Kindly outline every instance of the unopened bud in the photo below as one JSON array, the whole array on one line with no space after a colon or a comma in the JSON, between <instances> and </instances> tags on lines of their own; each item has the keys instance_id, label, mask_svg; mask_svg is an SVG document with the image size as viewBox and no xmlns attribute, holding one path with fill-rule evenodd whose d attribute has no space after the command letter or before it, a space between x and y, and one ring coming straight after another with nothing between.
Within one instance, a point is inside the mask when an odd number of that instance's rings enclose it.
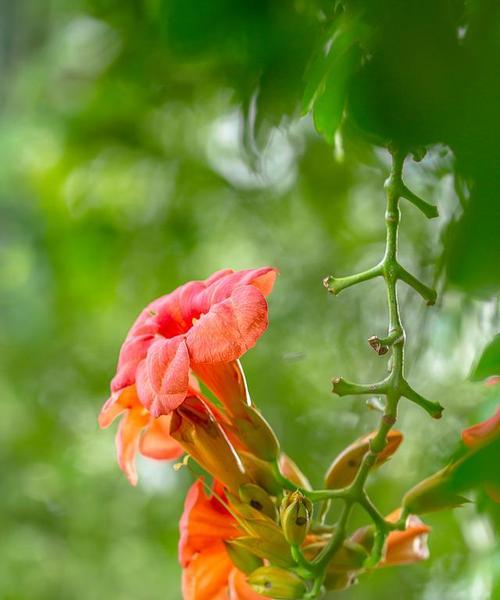
<instances>
[{"instance_id":1,"label":"unopened bud","mask_svg":"<svg viewBox=\"0 0 500 600\"><path fill-rule=\"evenodd\" d=\"M332 558L328 566L328 571L340 573L349 571L358 570L362 567L368 555L367 551L362 545L350 540L346 540Z\"/></svg>"},{"instance_id":2,"label":"unopened bud","mask_svg":"<svg viewBox=\"0 0 500 600\"><path fill-rule=\"evenodd\" d=\"M275 461L279 455L279 442L274 432L269 424L257 409L253 406L242 406L241 409L246 416L233 419L231 428L250 453L265 461Z\"/></svg>"},{"instance_id":3,"label":"unopened bud","mask_svg":"<svg viewBox=\"0 0 500 600\"><path fill-rule=\"evenodd\" d=\"M406 513L421 514L460 506L469 500L459 495L454 490L450 478L452 471L448 466L422 481L406 493L403 499L402 505Z\"/></svg>"},{"instance_id":4,"label":"unopened bud","mask_svg":"<svg viewBox=\"0 0 500 600\"><path fill-rule=\"evenodd\" d=\"M196 462L218 480L222 482L231 489L237 489L244 483L248 482L250 478L246 475L242 464L234 448L207 405L196 397L187 397L183 404L172 413L170 428L170 434Z\"/></svg>"},{"instance_id":5,"label":"unopened bud","mask_svg":"<svg viewBox=\"0 0 500 600\"><path fill-rule=\"evenodd\" d=\"M249 505L256 510L266 515L275 521L277 514L276 508L270 497L263 488L255 484L249 483L241 486L238 491L241 501Z\"/></svg>"},{"instance_id":6,"label":"unopened bud","mask_svg":"<svg viewBox=\"0 0 500 600\"><path fill-rule=\"evenodd\" d=\"M356 577L354 573L345 572L341 573L335 572L327 572L324 582L324 586L326 590L331 591L335 590L340 591L345 589L356 583Z\"/></svg>"},{"instance_id":7,"label":"unopened bud","mask_svg":"<svg viewBox=\"0 0 500 600\"><path fill-rule=\"evenodd\" d=\"M305 582L297 575L291 572L277 567L266 566L258 569L249 576L248 582L255 592L263 596L279 600L299 600L303 597L307 590Z\"/></svg>"},{"instance_id":8,"label":"unopened bud","mask_svg":"<svg viewBox=\"0 0 500 600\"><path fill-rule=\"evenodd\" d=\"M279 495L282 491L282 486L277 480L271 463L260 459L248 452L241 450L239 450L238 454L244 466L245 471L251 480L272 495Z\"/></svg>"},{"instance_id":9,"label":"unopened bud","mask_svg":"<svg viewBox=\"0 0 500 600\"><path fill-rule=\"evenodd\" d=\"M284 453L281 453L279 461L279 465L282 475L298 487L308 490L313 489L309 481L296 464L289 456Z\"/></svg>"},{"instance_id":10,"label":"unopened bud","mask_svg":"<svg viewBox=\"0 0 500 600\"><path fill-rule=\"evenodd\" d=\"M224 542L228 554L232 562L239 570L248 575L257 569L262 566L262 559L258 557L236 541L229 540Z\"/></svg>"},{"instance_id":11,"label":"unopened bud","mask_svg":"<svg viewBox=\"0 0 500 600\"><path fill-rule=\"evenodd\" d=\"M303 495L299 490L286 496L283 500L280 510L281 525L286 539L289 544L301 546L308 532L311 520L312 512L312 505L310 500Z\"/></svg>"},{"instance_id":12,"label":"unopened bud","mask_svg":"<svg viewBox=\"0 0 500 600\"><path fill-rule=\"evenodd\" d=\"M250 527L252 535L242 537L232 540L232 544L242 548L262 559L267 560L276 565L283 567L291 566L294 562L288 545L284 537L280 538L274 536L274 532L262 524L258 524L254 527Z\"/></svg>"},{"instance_id":13,"label":"unopened bud","mask_svg":"<svg viewBox=\"0 0 500 600\"><path fill-rule=\"evenodd\" d=\"M376 434L372 433L357 440L344 449L334 460L330 466L325 476L325 486L329 489L339 489L347 486L351 484L356 476L364 456L370 450L370 442ZM382 452L378 453L373 467L379 466L388 460L397 449L402 441L403 437L399 431L391 430L387 436L387 443Z\"/></svg>"}]
</instances>

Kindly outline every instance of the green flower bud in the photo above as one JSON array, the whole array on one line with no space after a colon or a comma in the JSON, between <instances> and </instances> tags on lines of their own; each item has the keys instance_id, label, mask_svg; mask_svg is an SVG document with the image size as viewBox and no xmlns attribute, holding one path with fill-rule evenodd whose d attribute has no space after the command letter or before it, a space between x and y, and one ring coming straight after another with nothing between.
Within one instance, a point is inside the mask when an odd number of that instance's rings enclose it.
<instances>
[{"instance_id":1,"label":"green flower bud","mask_svg":"<svg viewBox=\"0 0 500 600\"><path fill-rule=\"evenodd\" d=\"M257 569L262 566L262 560L248 550L236 541L229 540L224 542L228 554L232 562L239 570L248 575Z\"/></svg>"},{"instance_id":2,"label":"green flower bud","mask_svg":"<svg viewBox=\"0 0 500 600\"><path fill-rule=\"evenodd\" d=\"M324 586L326 590L330 591L334 590L339 591L343 590L353 585L356 581L356 576L354 572L351 573L347 572L340 573L336 572L327 572L324 582Z\"/></svg>"},{"instance_id":3,"label":"green flower bud","mask_svg":"<svg viewBox=\"0 0 500 600\"><path fill-rule=\"evenodd\" d=\"M312 512L312 504L310 500L303 495L299 490L286 496L283 500L280 510L281 525L286 539L289 544L301 546L308 532L311 520Z\"/></svg>"},{"instance_id":4,"label":"green flower bud","mask_svg":"<svg viewBox=\"0 0 500 600\"><path fill-rule=\"evenodd\" d=\"M452 474L452 469L446 467L422 481L406 493L401 504L406 512L416 515L460 506L469 500L457 494L452 485L450 477Z\"/></svg>"},{"instance_id":5,"label":"green flower bud","mask_svg":"<svg viewBox=\"0 0 500 600\"><path fill-rule=\"evenodd\" d=\"M282 491L282 486L277 480L271 463L258 458L255 455L238 449L238 453L243 464L246 473L251 480L272 495L279 495Z\"/></svg>"},{"instance_id":6,"label":"green flower bud","mask_svg":"<svg viewBox=\"0 0 500 600\"><path fill-rule=\"evenodd\" d=\"M284 567L290 566L294 563L289 547L284 538L282 540L274 539L260 535L258 536L250 536L242 537L232 541L233 545L240 547L257 556L260 558L268 560L274 564ZM272 531L260 531L261 534L270 533L272 536Z\"/></svg>"},{"instance_id":7,"label":"green flower bud","mask_svg":"<svg viewBox=\"0 0 500 600\"><path fill-rule=\"evenodd\" d=\"M277 514L275 505L266 491L259 486L251 483L240 486L239 491L239 496L242 501L258 511L264 514L274 520L276 520Z\"/></svg>"},{"instance_id":8,"label":"green flower bud","mask_svg":"<svg viewBox=\"0 0 500 600\"><path fill-rule=\"evenodd\" d=\"M279 600L300 600L307 591L306 583L297 575L289 571L276 567L265 566L258 569L249 576L248 582L255 592L263 596Z\"/></svg>"},{"instance_id":9,"label":"green flower bud","mask_svg":"<svg viewBox=\"0 0 500 600\"><path fill-rule=\"evenodd\" d=\"M249 452L261 459L269 462L274 461L278 458L280 450L278 440L270 425L256 408L252 406L244 406L243 409L245 413L244 417L235 418L232 422L231 428L244 445Z\"/></svg>"},{"instance_id":10,"label":"green flower bud","mask_svg":"<svg viewBox=\"0 0 500 600\"><path fill-rule=\"evenodd\" d=\"M368 555L367 551L362 545L349 540L346 540L336 553L333 556L328 566L328 571L340 573L360 569L363 565Z\"/></svg>"}]
</instances>

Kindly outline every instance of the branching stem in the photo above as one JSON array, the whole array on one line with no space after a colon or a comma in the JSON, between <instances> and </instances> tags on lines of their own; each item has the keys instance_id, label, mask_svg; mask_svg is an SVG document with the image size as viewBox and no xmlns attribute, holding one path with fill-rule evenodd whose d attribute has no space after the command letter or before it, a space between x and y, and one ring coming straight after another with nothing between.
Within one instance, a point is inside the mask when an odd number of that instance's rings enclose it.
<instances>
[{"instance_id":1,"label":"branching stem","mask_svg":"<svg viewBox=\"0 0 500 600\"><path fill-rule=\"evenodd\" d=\"M402 174L405 155L394 150L391 172L385 183L386 199L386 248L382 261L373 268L358 274L341 278L329 277L324 280L325 287L335 295L353 285L381 276L385 279L387 293L389 324L387 337L381 338L373 335L368 342L380 356L392 349L389 376L382 381L372 384L351 383L340 377L333 379L333 392L341 396L348 395L381 394L386 396L385 409L375 436L371 439L369 449L364 456L355 478L349 487L339 490L333 490L329 498L339 498L344 504L330 541L311 564L321 578L330 561L345 540L347 524L353 506L358 503L371 518L376 529L371 554L364 567L373 567L381 560L386 539L391 530L404 528L404 518L394 524L385 520L366 493L365 486L369 474L378 456L386 447L388 434L396 421L399 401L404 397L424 408L433 418L440 418L443 409L438 403L430 402L418 394L407 382L404 375L405 349L405 334L400 315L397 290L397 283L400 279L413 288L430 304L435 304L436 292L421 282L398 263L398 238L400 218L399 199L403 197L413 203L429 218L437 216L437 208L416 197L403 183ZM308 492L317 499L324 499L329 491Z\"/></svg>"}]
</instances>

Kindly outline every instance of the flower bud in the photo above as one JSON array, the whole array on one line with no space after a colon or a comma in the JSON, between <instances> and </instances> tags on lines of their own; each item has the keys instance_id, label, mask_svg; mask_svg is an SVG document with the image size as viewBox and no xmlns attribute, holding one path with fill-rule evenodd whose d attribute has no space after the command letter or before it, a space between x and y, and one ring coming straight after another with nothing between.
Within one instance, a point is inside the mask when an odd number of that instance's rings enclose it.
<instances>
[{"instance_id":1,"label":"flower bud","mask_svg":"<svg viewBox=\"0 0 500 600\"><path fill-rule=\"evenodd\" d=\"M325 487L329 489L338 489L346 487L352 483L359 469L363 458L370 448L370 441L376 434L372 433L357 440L344 449L334 460L330 466L325 476ZM391 430L387 436L387 443L384 449L378 454L373 467L379 466L388 460L397 449L402 441L403 437L399 431Z\"/></svg>"},{"instance_id":2,"label":"flower bud","mask_svg":"<svg viewBox=\"0 0 500 600\"><path fill-rule=\"evenodd\" d=\"M251 480L272 495L279 495L282 491L281 485L277 480L271 463L260 459L248 452L241 450L238 453L244 466L245 471Z\"/></svg>"},{"instance_id":3,"label":"flower bud","mask_svg":"<svg viewBox=\"0 0 500 600\"><path fill-rule=\"evenodd\" d=\"M303 542L308 532L311 520L312 512L312 506L311 501L300 492L296 491L286 496L283 500L280 510L281 525L286 539L289 544L300 546Z\"/></svg>"},{"instance_id":4,"label":"flower bud","mask_svg":"<svg viewBox=\"0 0 500 600\"><path fill-rule=\"evenodd\" d=\"M257 457L265 461L275 461L279 454L279 442L274 432L269 424L257 409L253 406L241 406L240 409L244 413L244 417L240 417L231 419L231 429L249 452L253 454Z\"/></svg>"},{"instance_id":5,"label":"flower bud","mask_svg":"<svg viewBox=\"0 0 500 600\"><path fill-rule=\"evenodd\" d=\"M231 489L237 489L243 484L249 481L249 477L245 475L243 466L239 458L224 432L205 403L193 396L187 398L172 414L170 429L170 434L198 464L213 476Z\"/></svg>"},{"instance_id":6,"label":"flower bud","mask_svg":"<svg viewBox=\"0 0 500 600\"><path fill-rule=\"evenodd\" d=\"M331 572L342 573L354 570L359 570L363 565L368 555L367 551L362 545L347 539L333 556L328 566L328 571Z\"/></svg>"},{"instance_id":7,"label":"flower bud","mask_svg":"<svg viewBox=\"0 0 500 600\"><path fill-rule=\"evenodd\" d=\"M311 485L309 481L292 459L287 455L285 453L281 453L279 460L279 465L282 475L298 487L308 490L312 489Z\"/></svg>"},{"instance_id":8,"label":"flower bud","mask_svg":"<svg viewBox=\"0 0 500 600\"><path fill-rule=\"evenodd\" d=\"M274 520L276 520L277 513L275 505L266 491L259 486L251 483L241 485L238 491L241 501L249 505L256 510L264 514Z\"/></svg>"},{"instance_id":9,"label":"flower bud","mask_svg":"<svg viewBox=\"0 0 500 600\"><path fill-rule=\"evenodd\" d=\"M351 586L356 582L356 578L355 573L343 572L342 573L336 572L327 572L324 582L324 586L326 590L331 591L340 591L345 589Z\"/></svg>"},{"instance_id":10,"label":"flower bud","mask_svg":"<svg viewBox=\"0 0 500 600\"><path fill-rule=\"evenodd\" d=\"M307 591L306 583L297 575L291 572L277 567L266 566L258 569L249 576L248 582L255 592L263 596L279 600L300 600Z\"/></svg>"},{"instance_id":11,"label":"flower bud","mask_svg":"<svg viewBox=\"0 0 500 600\"><path fill-rule=\"evenodd\" d=\"M452 473L452 469L446 467L422 481L406 493L401 504L407 513L420 514L444 509L458 507L469 500L457 494L452 487L450 477Z\"/></svg>"},{"instance_id":12,"label":"flower bud","mask_svg":"<svg viewBox=\"0 0 500 600\"><path fill-rule=\"evenodd\" d=\"M239 570L248 575L257 569L262 566L262 559L259 558L236 541L226 540L224 543L227 552L232 562Z\"/></svg>"},{"instance_id":13,"label":"flower bud","mask_svg":"<svg viewBox=\"0 0 500 600\"><path fill-rule=\"evenodd\" d=\"M233 546L237 546L259 557L279 566L284 567L291 566L294 562L288 545L284 537L280 540L272 537L272 533L259 526L260 531L260 535L251 535L238 538L232 541ZM271 533L271 536L267 536L266 533Z\"/></svg>"}]
</instances>

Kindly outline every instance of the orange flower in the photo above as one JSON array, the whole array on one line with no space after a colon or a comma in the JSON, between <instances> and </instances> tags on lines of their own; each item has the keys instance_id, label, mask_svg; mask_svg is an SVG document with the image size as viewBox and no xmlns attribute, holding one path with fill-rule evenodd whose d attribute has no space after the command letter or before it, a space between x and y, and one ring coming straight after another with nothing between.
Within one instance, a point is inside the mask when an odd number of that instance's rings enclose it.
<instances>
[{"instance_id":1,"label":"orange flower","mask_svg":"<svg viewBox=\"0 0 500 600\"><path fill-rule=\"evenodd\" d=\"M116 401L106 403L99 416L99 425L103 428L108 427L118 415L123 414L116 436L117 461L119 466L126 475L132 485L137 485L137 473L135 465L135 456L138 451L144 456L159 460L174 460L183 454L184 450L169 434L171 415L167 415L154 419L150 413L143 407L138 398L135 385L131 385L124 389Z\"/></svg>"},{"instance_id":2,"label":"orange flower","mask_svg":"<svg viewBox=\"0 0 500 600\"><path fill-rule=\"evenodd\" d=\"M410 515L407 520L404 531L393 531L389 533L386 543L384 556L378 567L392 566L408 564L427 559L429 555L427 540L430 529L420 518L414 515ZM373 526L368 526L357 530L350 538L351 541L361 545L369 552L373 543L373 538L374 530ZM385 518L390 522L396 522L400 517L401 513L401 509L397 509Z\"/></svg>"},{"instance_id":3,"label":"orange flower","mask_svg":"<svg viewBox=\"0 0 500 600\"><path fill-rule=\"evenodd\" d=\"M246 576L233 565L223 543L242 535L236 520L216 497L206 495L202 480L197 480L188 492L180 525L179 561L183 569L182 588L184 600L263 600L263 597L255 593L246 582ZM215 487L219 496L225 500L221 486L216 483Z\"/></svg>"},{"instance_id":4,"label":"orange flower","mask_svg":"<svg viewBox=\"0 0 500 600\"><path fill-rule=\"evenodd\" d=\"M405 529L402 531L392 531L387 538L385 557L379 566L389 566L409 564L417 561L426 560L429 556L429 550L427 544L428 533L430 532L430 528L416 515L409 515L407 520ZM398 509L386 517L388 521L395 522L400 518L401 510Z\"/></svg>"},{"instance_id":5,"label":"orange flower","mask_svg":"<svg viewBox=\"0 0 500 600\"><path fill-rule=\"evenodd\" d=\"M266 268L235 272L228 270L217 272L205 281L191 282L156 300L144 309L129 332L120 352L117 372L111 383L111 396L104 405L99 416L99 427L108 427L117 416L123 415L116 437L118 463L134 486L138 480L134 461L137 450L147 457L162 460L177 459L185 450L169 435L171 412L181 405L189 394L197 395L199 390L194 373L203 380L225 407L229 415L244 416L244 407L251 405L244 376L237 358L255 343L267 326L267 306L264 296L270 292L276 277L276 269Z\"/></svg>"},{"instance_id":6,"label":"orange flower","mask_svg":"<svg viewBox=\"0 0 500 600\"><path fill-rule=\"evenodd\" d=\"M188 392L190 367L196 372L196 365L200 364L200 372L208 363L217 372L219 363L229 363L236 360L255 344L267 327L268 321L265 296L272 290L276 276L276 270L269 267L236 272L230 270L219 271L206 280L190 282L151 303L143 310L127 335L119 356L117 372L111 383L112 398L118 399L118 394L125 388L136 383L139 401L155 417L169 413L182 403ZM212 372L211 380L217 378Z\"/></svg>"}]
</instances>

